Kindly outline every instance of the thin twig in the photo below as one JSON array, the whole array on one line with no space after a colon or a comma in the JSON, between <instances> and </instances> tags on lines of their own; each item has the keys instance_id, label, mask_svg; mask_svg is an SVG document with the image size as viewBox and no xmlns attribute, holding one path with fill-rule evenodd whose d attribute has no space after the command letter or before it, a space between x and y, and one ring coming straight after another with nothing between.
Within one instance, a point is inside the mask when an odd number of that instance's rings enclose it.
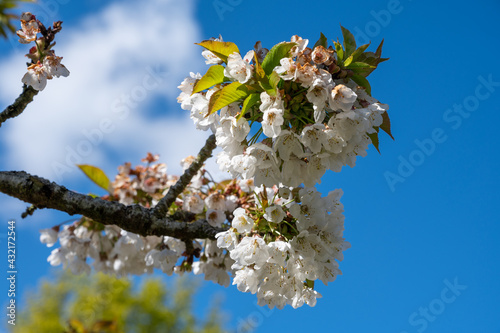
<instances>
[{"instance_id":1,"label":"thin twig","mask_svg":"<svg viewBox=\"0 0 500 333\"><path fill-rule=\"evenodd\" d=\"M0 113L0 128L2 124L8 119L13 118L21 114L29 103L33 101L34 96L39 92L30 86L23 85L23 91L17 99L16 99L12 105L8 106L5 110Z\"/></svg>"},{"instance_id":2,"label":"thin twig","mask_svg":"<svg viewBox=\"0 0 500 333\"><path fill-rule=\"evenodd\" d=\"M211 135L207 140L204 146L200 151L197 158L189 167L179 179L176 184L171 187L165 196L161 199L153 210L154 215L158 218L164 218L167 214L168 210L172 204L175 200L182 192L201 168L206 160L211 156L212 152L216 147L216 142L215 135Z\"/></svg>"}]
</instances>

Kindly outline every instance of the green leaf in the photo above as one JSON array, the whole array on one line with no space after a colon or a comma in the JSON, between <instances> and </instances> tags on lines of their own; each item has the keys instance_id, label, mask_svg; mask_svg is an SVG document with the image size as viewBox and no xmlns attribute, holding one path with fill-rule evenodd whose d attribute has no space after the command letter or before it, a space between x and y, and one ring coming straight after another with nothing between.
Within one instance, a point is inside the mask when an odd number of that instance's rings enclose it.
<instances>
[{"instance_id":1,"label":"green leaf","mask_svg":"<svg viewBox=\"0 0 500 333\"><path fill-rule=\"evenodd\" d=\"M379 145L378 132L377 132L369 134L368 135L372 142L372 143L379 153L380 155L381 153L379 149ZM378 127L377 130L378 131Z\"/></svg>"},{"instance_id":2,"label":"green leaf","mask_svg":"<svg viewBox=\"0 0 500 333\"><path fill-rule=\"evenodd\" d=\"M376 68L378 64L380 61L373 52L365 52L358 57L357 62L360 62L365 63L371 66L375 66L372 68L358 68L357 70L357 74L359 74L365 77L369 76Z\"/></svg>"},{"instance_id":3,"label":"green leaf","mask_svg":"<svg viewBox=\"0 0 500 333\"><path fill-rule=\"evenodd\" d=\"M244 85L238 82L234 82L228 85L227 85L221 90L215 93L212 96L209 102L209 110L208 115L209 115L232 103L245 98L250 94L249 89Z\"/></svg>"},{"instance_id":4,"label":"green leaf","mask_svg":"<svg viewBox=\"0 0 500 333\"><path fill-rule=\"evenodd\" d=\"M209 102L208 109L209 107L209 111L205 117L207 117L214 112L218 111L216 110L218 109L213 109L213 107L215 103L218 99L220 95L222 92L222 90L219 90L217 91L211 95Z\"/></svg>"},{"instance_id":5,"label":"green leaf","mask_svg":"<svg viewBox=\"0 0 500 333\"><path fill-rule=\"evenodd\" d=\"M342 46L338 41L336 43L334 40L335 49L337 54L337 58L340 64L343 61L344 57L344 52Z\"/></svg>"},{"instance_id":6,"label":"green leaf","mask_svg":"<svg viewBox=\"0 0 500 333\"><path fill-rule=\"evenodd\" d=\"M268 80L263 81L265 80L257 82L259 83L259 87L263 90L267 92L270 96L274 96L276 95L276 91L271 84L270 84ZM267 80L267 75L266 78Z\"/></svg>"},{"instance_id":7,"label":"green leaf","mask_svg":"<svg viewBox=\"0 0 500 333\"><path fill-rule=\"evenodd\" d=\"M196 45L200 45L213 53L223 61L223 62L227 63L227 59L229 55L235 52L239 53L239 49L234 43L230 42L225 42L209 40L205 40L200 43L195 43Z\"/></svg>"},{"instance_id":8,"label":"green leaf","mask_svg":"<svg viewBox=\"0 0 500 333\"><path fill-rule=\"evenodd\" d=\"M371 52L364 52L364 53L358 56L357 61L362 62L375 66L379 63L379 59L375 53Z\"/></svg>"},{"instance_id":9,"label":"green leaf","mask_svg":"<svg viewBox=\"0 0 500 333\"><path fill-rule=\"evenodd\" d=\"M367 79L363 76L358 74L354 74L351 78L352 80L360 86L364 88L365 88L366 92L371 96L371 87Z\"/></svg>"},{"instance_id":10,"label":"green leaf","mask_svg":"<svg viewBox=\"0 0 500 333\"><path fill-rule=\"evenodd\" d=\"M273 86L269 81L269 77L270 78L273 73L277 75L274 71L268 76L267 77L266 73L259 62L257 58L257 54L255 54L255 80L256 80L258 84L256 88L257 90L261 90L262 89L266 91L272 96L276 96L276 85Z\"/></svg>"},{"instance_id":11,"label":"green leaf","mask_svg":"<svg viewBox=\"0 0 500 333\"><path fill-rule=\"evenodd\" d=\"M320 33L320 37L316 43L314 44L313 49L318 46L320 46L320 45L326 48L327 48L327 39L321 31Z\"/></svg>"},{"instance_id":12,"label":"green leaf","mask_svg":"<svg viewBox=\"0 0 500 333\"><path fill-rule=\"evenodd\" d=\"M353 57L353 61L357 61L357 59L360 55L364 53L365 50L369 47L371 43L367 43L369 44L365 44L356 49L351 56Z\"/></svg>"},{"instance_id":13,"label":"green leaf","mask_svg":"<svg viewBox=\"0 0 500 333\"><path fill-rule=\"evenodd\" d=\"M271 85L269 81L269 77L268 77L258 61L257 56L255 53L255 78L258 84L259 89L260 88L268 92L270 95L275 96L276 94L276 88Z\"/></svg>"},{"instance_id":14,"label":"green leaf","mask_svg":"<svg viewBox=\"0 0 500 333\"><path fill-rule=\"evenodd\" d=\"M257 55L258 54L254 53L254 57L255 69L256 77L257 81L262 81L265 77L267 81L266 74L258 60Z\"/></svg>"},{"instance_id":15,"label":"green leaf","mask_svg":"<svg viewBox=\"0 0 500 333\"><path fill-rule=\"evenodd\" d=\"M358 70L358 73L366 77L369 76L378 65L380 63L388 60L390 58L381 58L382 48L383 44L383 40L382 40L375 53L371 52L365 52L359 55L356 61L366 63L370 65L375 66L375 68L367 68L362 70Z\"/></svg>"},{"instance_id":16,"label":"green leaf","mask_svg":"<svg viewBox=\"0 0 500 333\"><path fill-rule=\"evenodd\" d=\"M356 42L354 37L352 33L347 29L341 26L341 28L343 36L343 44L346 55L347 56L351 55L356 49Z\"/></svg>"},{"instance_id":17,"label":"green leaf","mask_svg":"<svg viewBox=\"0 0 500 333\"><path fill-rule=\"evenodd\" d=\"M374 65L359 61L353 62L355 58L353 55L350 55L346 60L343 65L345 68L352 69L356 68L365 69L375 69L376 67L376 65Z\"/></svg>"},{"instance_id":18,"label":"green leaf","mask_svg":"<svg viewBox=\"0 0 500 333\"><path fill-rule=\"evenodd\" d=\"M109 192L110 188L110 181L108 177L106 175L100 168L94 166L79 164L81 165L77 165L84 173L91 180L97 185L102 188Z\"/></svg>"},{"instance_id":19,"label":"green leaf","mask_svg":"<svg viewBox=\"0 0 500 333\"><path fill-rule=\"evenodd\" d=\"M388 113L387 114L387 111L382 114L383 119L383 123L380 126L381 129L385 132L394 140L395 140L391 132L391 125Z\"/></svg>"},{"instance_id":20,"label":"green leaf","mask_svg":"<svg viewBox=\"0 0 500 333\"><path fill-rule=\"evenodd\" d=\"M208 70L204 76L199 80L198 80L193 89L193 94L209 88L213 86L224 82L224 67L220 65L212 65Z\"/></svg>"},{"instance_id":21,"label":"green leaf","mask_svg":"<svg viewBox=\"0 0 500 333\"><path fill-rule=\"evenodd\" d=\"M346 65L346 68L351 69L366 69L375 68L377 67L366 63L360 62L355 62L353 63L348 64L350 65ZM349 58L351 58L350 56Z\"/></svg>"},{"instance_id":22,"label":"green leaf","mask_svg":"<svg viewBox=\"0 0 500 333\"><path fill-rule=\"evenodd\" d=\"M272 48L267 54L262 63L262 67L267 75L270 75L276 66L280 65L280 60L288 56L290 51L297 43L287 42L282 42L272 47Z\"/></svg>"},{"instance_id":23,"label":"green leaf","mask_svg":"<svg viewBox=\"0 0 500 333\"><path fill-rule=\"evenodd\" d=\"M382 49L384 41L384 39L383 39L377 48L376 53L375 53L378 58L380 58L381 57Z\"/></svg>"},{"instance_id":24,"label":"green leaf","mask_svg":"<svg viewBox=\"0 0 500 333\"><path fill-rule=\"evenodd\" d=\"M249 95L248 95L246 99L244 100L241 111L240 115L238 116L238 120L239 119L244 116L245 113L258 102L260 101L260 93L253 93Z\"/></svg>"},{"instance_id":25,"label":"green leaf","mask_svg":"<svg viewBox=\"0 0 500 333\"><path fill-rule=\"evenodd\" d=\"M278 85L282 80L280 76L275 72L273 71L269 77L269 81L272 87L273 86L276 90L278 86Z\"/></svg>"},{"instance_id":26,"label":"green leaf","mask_svg":"<svg viewBox=\"0 0 500 333\"><path fill-rule=\"evenodd\" d=\"M352 55L348 57L347 58L342 65L345 67L349 66L353 60L353 56Z\"/></svg>"}]
</instances>

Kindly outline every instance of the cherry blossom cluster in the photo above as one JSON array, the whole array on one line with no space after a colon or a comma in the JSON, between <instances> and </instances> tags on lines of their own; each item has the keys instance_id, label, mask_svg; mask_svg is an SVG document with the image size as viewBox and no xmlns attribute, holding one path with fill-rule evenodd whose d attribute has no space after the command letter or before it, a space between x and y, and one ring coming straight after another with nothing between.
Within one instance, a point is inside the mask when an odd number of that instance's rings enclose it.
<instances>
[{"instance_id":1,"label":"cherry blossom cluster","mask_svg":"<svg viewBox=\"0 0 500 333\"><path fill-rule=\"evenodd\" d=\"M340 273L338 261L344 260L342 251L351 246L343 237L344 224L343 207L339 200L342 194L341 190L331 191L327 197L323 197L315 188L268 188L264 186L255 190L255 205L236 209L233 214L232 228L216 235L218 247L226 249L234 263L231 268L234 272L233 284L241 291L257 294L259 305L267 305L271 308L277 307L281 310L287 303L296 308L305 304L315 306L317 298L322 296L314 289L314 280L320 280L325 284L334 281Z\"/></svg>"},{"instance_id":2,"label":"cherry blossom cluster","mask_svg":"<svg viewBox=\"0 0 500 333\"><path fill-rule=\"evenodd\" d=\"M31 12L26 12L21 15L21 29L16 32L19 37L19 42L23 44L28 44L34 42L35 46L31 47L27 56L32 61L28 66L28 72L23 76L22 81L26 85L31 86L36 90L41 91L46 87L47 81L53 78L62 76L67 77L69 73L68 69L61 63L62 57L58 57L51 48L55 45L54 38L56 33L61 30L61 21L55 22L53 27L46 28ZM40 32L41 37L37 37Z\"/></svg>"},{"instance_id":3,"label":"cherry blossom cluster","mask_svg":"<svg viewBox=\"0 0 500 333\"><path fill-rule=\"evenodd\" d=\"M120 202L128 205L136 203L148 208L155 205L164 195L170 186L174 185L179 177L167 174L167 166L163 163L153 163L159 160L159 155L149 154L141 161L148 164L145 166L139 165L132 169L130 161L118 167L118 174L112 184L113 192L114 197Z\"/></svg>"},{"instance_id":4,"label":"cherry blossom cluster","mask_svg":"<svg viewBox=\"0 0 500 333\"><path fill-rule=\"evenodd\" d=\"M339 200L342 192L337 189L324 198L314 188L272 187L255 187L252 180L232 180L219 183L213 182L206 171L202 168L168 211L171 216L178 210L184 210L194 215L196 219L206 219L212 226L225 227L227 231L217 234L217 240L199 239L187 242L168 236L142 236L123 230L116 226L106 226L84 217L74 223L41 230L41 242L51 247L59 241L60 247L53 250L47 260L54 266L60 265L71 270L74 274L89 273L92 268L96 271L119 275L152 273L155 267L168 275L187 272L204 275L204 278L227 287L232 282L241 291L256 293L260 304L281 308L287 304L297 307L307 304L313 306L321 295L314 290L314 281L319 279L326 284L334 280L340 272L337 260L343 260L342 251L350 246L343 238L343 207ZM142 161L147 164L132 168L130 162L118 167L119 172L111 186L110 194L102 198L128 204L139 204L146 207L154 207L179 177L167 175L165 163L156 163L159 157L150 153ZM181 161L186 170L193 161L193 156Z\"/></svg>"},{"instance_id":5,"label":"cherry blossom cluster","mask_svg":"<svg viewBox=\"0 0 500 333\"><path fill-rule=\"evenodd\" d=\"M165 236L142 236L124 230L116 226L106 226L85 217L71 224L41 230L40 241L50 247L59 241L60 247L53 250L47 261L53 266L62 265L76 274L90 271L92 266L95 270L119 275L152 273L154 267L171 276L174 272L181 274L186 271L192 271L196 274L204 274L206 279L228 286L230 281L229 273L232 262L228 255L216 247L216 242L208 240L194 240L188 244L176 238ZM249 181L233 181L223 185L209 180L207 170L201 169L178 199L174 203L169 213L174 215L176 211L183 210L193 214L195 219L205 219L213 226L222 226L240 203L245 203L250 195L242 189L252 192L253 184ZM103 196L103 199L118 201L124 204L139 204L145 207L154 207L170 188L178 180L177 176L168 175L166 164L156 163L160 156L148 153L147 157L142 160L147 165L139 165L133 168L130 162L118 167L119 172L111 186L111 194ZM186 170L193 161L194 157L188 157L180 163Z\"/></svg>"},{"instance_id":6,"label":"cherry blossom cluster","mask_svg":"<svg viewBox=\"0 0 500 333\"><path fill-rule=\"evenodd\" d=\"M381 104L366 91L366 86L361 86L349 77L350 70L342 70L337 64L336 51L321 45L309 49L307 40L294 35L289 43L281 43L276 46L293 45L286 56L280 59L264 81L259 76L269 50L261 48L260 41L243 58L237 51L228 55L221 79L209 89L194 89L201 83L207 81L205 77L213 77L213 71L209 70L205 76L192 73L181 83L178 101L183 109L188 110L197 128L203 130L211 130L216 134L217 144L222 150L217 157L217 162L221 170L229 172L232 177L254 178L256 185L272 186L280 183L289 186L314 186L328 169L339 172L344 165L354 166L357 155L366 156L366 150L372 141L369 135L375 135L383 122L383 115L389 107L385 104ZM239 99L217 110L210 108L224 98L229 100L232 95L226 92L235 81L249 91L250 98ZM209 50L204 50L202 54L208 64L221 67L224 58ZM212 42L223 43L221 37ZM246 107L253 102L253 107Z\"/></svg>"},{"instance_id":7,"label":"cherry blossom cluster","mask_svg":"<svg viewBox=\"0 0 500 333\"><path fill-rule=\"evenodd\" d=\"M141 165L132 168L130 162L120 166L118 175L110 185L100 186L110 191L103 199L117 201L126 205L138 204L151 209L177 195L177 186L182 183L183 188L166 212L167 218L188 222L203 220L218 231L214 239L182 240L167 236L141 236L113 226L106 226L85 217L72 224L42 230L41 241L51 247L59 240L60 247L54 250L48 259L51 264L69 267L74 273L89 272L92 265L95 270L122 275L151 273L155 268L167 274L192 272L227 287L231 282L241 291L256 294L258 304L281 309L288 305L297 308L305 305L314 306L321 294L314 289L317 279L326 285L340 274L339 264L350 245L343 237L344 226L343 205L339 202L343 192L338 189L323 197L314 186L319 183L326 170L340 171L344 165L354 166L357 156L366 156L368 145L372 144L378 149L378 134L380 129L391 136L388 106L371 97L371 88L366 78L385 59L381 58L382 42L375 52L365 52L369 44L357 47L352 34L342 26L344 42L328 46L324 35L310 48L308 40L294 35L289 42L281 42L268 50L258 42L243 57L234 43L226 42L220 37L198 43L206 49L201 53L210 67L205 75L191 73L179 86L181 92L177 99L182 109L188 110L197 129L212 131L221 150L217 157L218 166L234 179L217 182L202 167L187 185L181 182L182 178L168 174L166 165L158 162L158 155L148 154ZM29 41L36 37L37 22L24 16L22 38ZM191 176L190 165L197 159L189 157L180 162L187 174Z\"/></svg>"}]
</instances>

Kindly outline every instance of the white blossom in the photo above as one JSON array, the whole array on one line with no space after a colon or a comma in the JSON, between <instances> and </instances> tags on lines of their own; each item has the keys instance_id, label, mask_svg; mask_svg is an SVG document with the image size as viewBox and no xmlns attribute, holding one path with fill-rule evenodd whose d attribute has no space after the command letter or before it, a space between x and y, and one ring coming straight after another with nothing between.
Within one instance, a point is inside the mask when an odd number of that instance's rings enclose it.
<instances>
[{"instance_id":1,"label":"white blossom","mask_svg":"<svg viewBox=\"0 0 500 333\"><path fill-rule=\"evenodd\" d=\"M245 212L246 211L242 208L237 208L233 213L232 227L236 229L238 232L243 234L245 233L249 233L252 229L254 222Z\"/></svg>"},{"instance_id":2,"label":"white blossom","mask_svg":"<svg viewBox=\"0 0 500 333\"><path fill-rule=\"evenodd\" d=\"M60 57L53 55L48 55L44 58L43 63L43 65L47 74L50 79L52 76L59 77L61 76L65 77L69 76L70 73L68 69L62 64L61 63L62 57Z\"/></svg>"},{"instance_id":3,"label":"white blossom","mask_svg":"<svg viewBox=\"0 0 500 333\"><path fill-rule=\"evenodd\" d=\"M252 50L247 53L243 59L242 59L240 54L236 52L233 53L228 56L227 65L223 72L226 77L232 78L239 82L243 84L248 82L247 81L251 78L253 69L250 63L254 56L255 52Z\"/></svg>"},{"instance_id":4,"label":"white blossom","mask_svg":"<svg viewBox=\"0 0 500 333\"><path fill-rule=\"evenodd\" d=\"M16 31L16 34L20 37L19 42L25 44L29 43L36 40L38 31L40 33L40 29L37 22L32 14L28 12L26 12L21 15L21 30Z\"/></svg>"},{"instance_id":5,"label":"white blossom","mask_svg":"<svg viewBox=\"0 0 500 333\"><path fill-rule=\"evenodd\" d=\"M58 236L58 232L57 230L53 228L48 228L50 229L44 229L40 230L41 236L40 234L40 239L41 243L45 244L49 247L51 247L57 242Z\"/></svg>"},{"instance_id":6,"label":"white blossom","mask_svg":"<svg viewBox=\"0 0 500 333\"><path fill-rule=\"evenodd\" d=\"M221 227L222 224L226 219L225 213L223 211L215 209L208 209L206 213L206 218L208 223L213 226L216 227Z\"/></svg>"},{"instance_id":7,"label":"white blossom","mask_svg":"<svg viewBox=\"0 0 500 333\"><path fill-rule=\"evenodd\" d=\"M206 59L205 62L207 64L221 64L224 62L219 57L212 52L208 50L204 50L203 52L202 50L202 56Z\"/></svg>"},{"instance_id":8,"label":"white blossom","mask_svg":"<svg viewBox=\"0 0 500 333\"><path fill-rule=\"evenodd\" d=\"M325 126L321 124L313 124L315 125L308 126L303 129L301 136L301 141L305 147L309 148L313 153L317 153L321 151L321 148L326 139L325 135L323 131Z\"/></svg>"},{"instance_id":9,"label":"white blossom","mask_svg":"<svg viewBox=\"0 0 500 333\"><path fill-rule=\"evenodd\" d=\"M346 86L342 84L337 84L332 90L330 96L329 103L330 107L334 110L350 111L357 97L356 93Z\"/></svg>"},{"instance_id":10,"label":"white blossom","mask_svg":"<svg viewBox=\"0 0 500 333\"><path fill-rule=\"evenodd\" d=\"M281 223L285 216L285 214L281 206L275 205L274 205L267 207L265 210L264 217L267 221L275 223Z\"/></svg>"},{"instance_id":11,"label":"white blossom","mask_svg":"<svg viewBox=\"0 0 500 333\"><path fill-rule=\"evenodd\" d=\"M296 64L293 59L285 57L280 60L280 66L276 66L274 70L277 74L279 74L282 79L287 80L292 80L296 78L297 65Z\"/></svg>"},{"instance_id":12,"label":"white blossom","mask_svg":"<svg viewBox=\"0 0 500 333\"><path fill-rule=\"evenodd\" d=\"M233 231L229 230L224 232L218 233L216 234L217 244L218 247L227 249L230 251L234 249L237 243L237 239L236 235Z\"/></svg>"},{"instance_id":13,"label":"white blossom","mask_svg":"<svg viewBox=\"0 0 500 333\"><path fill-rule=\"evenodd\" d=\"M269 256L267 248L267 245L262 238L258 237L245 237L238 243L233 251L230 251L230 257L238 263L238 264L245 265L255 264L257 266L264 264Z\"/></svg>"},{"instance_id":14,"label":"white blossom","mask_svg":"<svg viewBox=\"0 0 500 333\"><path fill-rule=\"evenodd\" d=\"M283 115L283 111L280 109L274 108L270 108L265 111L263 116L262 127L263 131L266 136L274 138L278 136L281 131L281 127L284 122Z\"/></svg>"},{"instance_id":15,"label":"white blossom","mask_svg":"<svg viewBox=\"0 0 500 333\"><path fill-rule=\"evenodd\" d=\"M48 74L45 67L39 62L28 67L28 72L23 76L22 81L25 85L32 86L35 90L42 91L46 86L47 82Z\"/></svg>"}]
</instances>

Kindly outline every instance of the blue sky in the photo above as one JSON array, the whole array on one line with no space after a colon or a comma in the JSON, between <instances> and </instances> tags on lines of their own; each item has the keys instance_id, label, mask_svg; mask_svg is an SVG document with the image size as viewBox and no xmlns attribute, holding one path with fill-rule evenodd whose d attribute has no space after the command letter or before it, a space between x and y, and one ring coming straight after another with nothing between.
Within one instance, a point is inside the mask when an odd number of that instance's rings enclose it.
<instances>
[{"instance_id":1,"label":"blue sky","mask_svg":"<svg viewBox=\"0 0 500 333\"><path fill-rule=\"evenodd\" d=\"M369 77L374 97L389 105L395 141L381 134L381 156L372 147L367 157L358 159L356 168L344 168L340 174L327 173L318 189L324 193L337 188L344 189L345 236L352 244L340 266L344 274L328 286L317 285L323 296L315 308L269 310L255 305L255 296L206 282L197 301L200 312L214 293L224 293L223 306L230 315L229 326L237 327L240 319L253 318L257 323L256 332L270 332L275 330L337 332L500 332L498 317L500 233L500 214L497 210L500 160L494 142L500 121L500 69L496 60L500 48L497 42L499 4L497 0L457 1L400 0L331 2L218 0L214 1L145 1L138 5L131 1L91 1L47 0L31 7L33 13L46 17L48 22L62 20L64 24L55 49L71 72L70 77L52 81L20 117L5 123L0 130L0 169L5 170L25 170L48 178L80 192L99 192L71 165L80 158L86 163L101 166L110 176L115 174L116 166L126 161L137 163L148 150L160 154L172 173L180 171L179 160L189 154L195 154L203 144L206 133L196 132L187 116L175 102L176 86L190 71L206 71L200 48L193 43L221 34L225 40L235 42L244 54L258 40L269 47L296 34L315 42L321 31L331 40L340 37L340 24L348 28L363 42L371 40L375 47L384 38L384 56L391 57ZM27 205L0 194L0 218L4 229L9 218L17 218L18 289L21 293L36 286L38 279L51 271L46 259L51 250L38 243L38 230L68 220L67 214L41 210L29 219L21 220L19 216ZM11 103L21 90L26 50L13 39L0 42L1 108ZM126 115L113 113L113 103L121 102L124 94L132 94L151 70L157 74L159 85L137 100ZM98 128L101 120L110 118L114 129L96 138L91 150L83 156L71 154Z\"/></svg>"}]
</instances>

